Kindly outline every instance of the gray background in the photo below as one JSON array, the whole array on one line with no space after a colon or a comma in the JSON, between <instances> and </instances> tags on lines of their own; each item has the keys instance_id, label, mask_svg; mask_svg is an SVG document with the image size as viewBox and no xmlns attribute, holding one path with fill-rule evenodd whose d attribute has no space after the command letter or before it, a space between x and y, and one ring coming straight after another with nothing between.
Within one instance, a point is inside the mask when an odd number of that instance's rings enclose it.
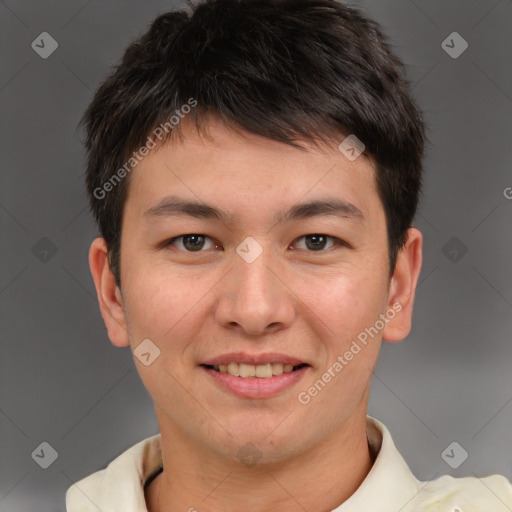
<instances>
[{"instance_id":1,"label":"gray background","mask_svg":"<svg viewBox=\"0 0 512 512\"><path fill-rule=\"evenodd\" d=\"M73 482L101 468L134 443L158 432L152 403L137 374L129 348L119 349L110 344L99 313L87 260L88 245L97 233L87 210L83 184L84 157L77 124L94 91L132 38L144 31L153 17L183 2L110 0L33 2L9 0L0 3L0 37L1 178L0 197L1 247L0 288L1 350L0 365L0 512L63 511L65 491ZM425 236L424 264L417 293L412 334L401 344L384 344L373 380L369 413L385 423L415 475L423 481L447 473L457 476L500 473L512 480L512 314L512 201L505 196L512 185L512 70L509 59L512 46L512 0L370 0L351 3L362 7L380 23L407 67L414 94L428 121L431 144L426 161L425 194L416 223ZM440 455L452 441L457 441L470 455L458 469L452 469ZM45 30L60 44L48 59L42 59L30 45ZM59 458L47 469L42 469L30 455L44 441L56 450ZM469 48L455 60L440 45L455 30L469 43Z\"/></svg>"}]
</instances>

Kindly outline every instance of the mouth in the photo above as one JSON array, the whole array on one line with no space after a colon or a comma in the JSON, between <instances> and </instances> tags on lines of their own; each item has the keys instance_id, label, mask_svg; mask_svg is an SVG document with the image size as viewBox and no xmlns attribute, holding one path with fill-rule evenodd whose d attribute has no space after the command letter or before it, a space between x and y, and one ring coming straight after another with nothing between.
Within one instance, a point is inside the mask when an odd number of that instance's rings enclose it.
<instances>
[{"instance_id":1,"label":"mouth","mask_svg":"<svg viewBox=\"0 0 512 512\"><path fill-rule=\"evenodd\" d=\"M242 399L270 399L294 388L305 376L312 369L311 365L298 359L278 354L252 355L240 354L229 354L204 362L198 366L218 389Z\"/></svg>"},{"instance_id":2,"label":"mouth","mask_svg":"<svg viewBox=\"0 0 512 512\"><path fill-rule=\"evenodd\" d=\"M294 372L309 366L307 363L302 363L297 365L278 363L257 364L259 365L234 362L226 364L213 365L207 364L201 364L200 366L213 371L245 379L266 379Z\"/></svg>"}]
</instances>

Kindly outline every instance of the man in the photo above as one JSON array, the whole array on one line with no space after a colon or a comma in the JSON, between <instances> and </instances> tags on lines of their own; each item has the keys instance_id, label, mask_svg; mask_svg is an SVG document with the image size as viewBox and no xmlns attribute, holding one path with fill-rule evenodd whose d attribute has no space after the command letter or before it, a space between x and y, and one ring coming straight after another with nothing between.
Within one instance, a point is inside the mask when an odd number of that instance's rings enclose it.
<instances>
[{"instance_id":1,"label":"man","mask_svg":"<svg viewBox=\"0 0 512 512\"><path fill-rule=\"evenodd\" d=\"M331 0L206 0L189 12L169 12L156 19L147 33L128 48L121 63L97 92L85 115L88 154L87 183L91 206L102 235L91 244L90 265L109 339L118 347L131 346L141 379L154 401L160 434L139 442L100 471L73 484L66 496L68 512L281 511L341 512L506 511L512 508L512 485L501 475L455 479L447 475L430 482L418 482L396 449L385 425L367 415L370 384L382 340L397 342L410 332L414 297L422 260L422 234L412 226L421 188L424 127L420 113L408 93L401 67L376 25L358 11Z\"/></svg>"}]
</instances>

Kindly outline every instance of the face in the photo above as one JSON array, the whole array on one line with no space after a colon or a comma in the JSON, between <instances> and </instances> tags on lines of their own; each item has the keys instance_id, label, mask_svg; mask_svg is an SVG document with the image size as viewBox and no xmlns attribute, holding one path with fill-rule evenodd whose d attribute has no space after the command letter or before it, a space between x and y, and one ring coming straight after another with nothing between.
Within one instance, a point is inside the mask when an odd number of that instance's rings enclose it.
<instances>
[{"instance_id":1,"label":"face","mask_svg":"<svg viewBox=\"0 0 512 512\"><path fill-rule=\"evenodd\" d=\"M263 460L275 461L306 452L340 429L355 415L365 416L371 374L376 363L382 335L391 330L400 315L392 306L396 289L389 277L386 217L376 189L374 163L362 156L351 162L335 147L301 150L248 133L239 134L213 119L209 120L210 138L201 137L191 124L182 124L185 140L171 142L154 150L132 171L124 213L121 250L122 313L108 331L115 345L130 345L134 351L144 340L149 340L150 365L134 359L143 382L154 401L161 430L174 428L200 447L227 458L235 458L246 443L255 443Z\"/></svg>"}]
</instances>

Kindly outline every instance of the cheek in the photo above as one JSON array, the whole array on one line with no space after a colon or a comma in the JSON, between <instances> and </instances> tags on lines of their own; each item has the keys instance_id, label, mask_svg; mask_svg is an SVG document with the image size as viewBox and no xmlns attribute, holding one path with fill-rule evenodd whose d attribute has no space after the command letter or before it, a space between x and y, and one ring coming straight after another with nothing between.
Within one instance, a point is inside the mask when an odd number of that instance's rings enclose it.
<instances>
[{"instance_id":1,"label":"cheek","mask_svg":"<svg viewBox=\"0 0 512 512\"><path fill-rule=\"evenodd\" d=\"M175 355L179 352L183 352L188 339L194 338L195 334L201 327L201 322L196 319L206 314L203 308L208 304L208 292L216 282L208 276L194 277L167 270L162 266L157 265L145 266L141 265L137 267L133 261L126 273L132 277L129 283L126 313L130 329L130 337L136 345L138 339L148 338L154 340L163 350L162 356L169 352Z\"/></svg>"},{"instance_id":2,"label":"cheek","mask_svg":"<svg viewBox=\"0 0 512 512\"><path fill-rule=\"evenodd\" d=\"M374 323L381 311L386 298L384 280L380 279L376 273L369 275L356 269L349 271L342 271L322 278L313 286L310 279L304 280L302 286L304 303L310 308L325 325L327 332L341 341Z\"/></svg>"},{"instance_id":3,"label":"cheek","mask_svg":"<svg viewBox=\"0 0 512 512\"><path fill-rule=\"evenodd\" d=\"M324 415L337 422L345 412L357 406L370 381L373 370L377 361L380 348L380 333L374 336L370 329L379 318L382 308L382 290L379 285L362 277L356 278L341 277L330 282L329 290L315 295L309 294L308 303L318 319L315 324L321 329L322 342L325 352L310 384L311 388L303 389L317 405L318 414Z\"/></svg>"},{"instance_id":4,"label":"cheek","mask_svg":"<svg viewBox=\"0 0 512 512\"><path fill-rule=\"evenodd\" d=\"M187 288L174 283L170 280L165 278L153 269L148 271L134 261L126 267L126 275L131 277L126 281L126 315L133 334L158 338L175 324L183 314L183 310L188 302L186 297Z\"/></svg>"},{"instance_id":5,"label":"cheek","mask_svg":"<svg viewBox=\"0 0 512 512\"><path fill-rule=\"evenodd\" d=\"M364 273L354 272L339 275L328 280L328 286L316 290L310 286L305 302L314 314L310 318L309 322L314 322L319 330L317 334L322 340L325 353L322 357L315 379L320 379L327 384L329 391L323 393L319 403L323 401L350 404L356 404L371 378L371 374L377 361L380 347L380 332L376 335L371 329L379 318L385 299L385 280L374 277L379 274L372 273L372 279Z\"/></svg>"},{"instance_id":6,"label":"cheek","mask_svg":"<svg viewBox=\"0 0 512 512\"><path fill-rule=\"evenodd\" d=\"M178 382L186 382L187 364L178 364L190 359L189 349L191 340L195 339L202 323L197 321L197 316L202 314L200 298L205 294L202 288L196 287L190 281L167 275L154 269L149 273L133 267L130 270L133 276L129 284L126 312L132 349L134 351L142 340L149 339L161 350L155 361L148 366L138 364L140 377L152 396L158 396L162 400L171 397L181 396L182 390Z\"/></svg>"}]
</instances>

